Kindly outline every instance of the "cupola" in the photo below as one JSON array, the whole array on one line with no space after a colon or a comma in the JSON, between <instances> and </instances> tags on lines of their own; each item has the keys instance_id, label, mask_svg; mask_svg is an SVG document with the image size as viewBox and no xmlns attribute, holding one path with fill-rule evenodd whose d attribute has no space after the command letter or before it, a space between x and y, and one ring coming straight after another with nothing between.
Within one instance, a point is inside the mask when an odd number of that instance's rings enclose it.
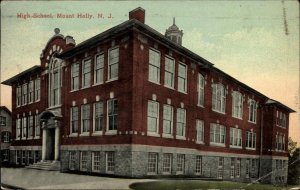
<instances>
[{"instance_id":1,"label":"cupola","mask_svg":"<svg viewBox=\"0 0 300 190\"><path fill-rule=\"evenodd\" d=\"M179 45L182 45L182 41L183 31L178 28L175 23L175 16L173 19L173 25L169 27L166 31L165 35L166 37Z\"/></svg>"}]
</instances>

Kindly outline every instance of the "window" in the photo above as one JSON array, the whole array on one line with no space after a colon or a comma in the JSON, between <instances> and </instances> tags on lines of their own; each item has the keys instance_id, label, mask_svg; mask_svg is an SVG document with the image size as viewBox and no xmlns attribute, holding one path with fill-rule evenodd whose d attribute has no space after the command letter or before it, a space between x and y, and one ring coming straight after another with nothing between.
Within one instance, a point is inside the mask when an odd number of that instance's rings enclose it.
<instances>
[{"instance_id":1,"label":"window","mask_svg":"<svg viewBox=\"0 0 300 190\"><path fill-rule=\"evenodd\" d=\"M173 107L169 105L164 105L163 110L164 108L163 113L163 133L168 135L172 135L173 127Z\"/></svg>"},{"instance_id":2,"label":"window","mask_svg":"<svg viewBox=\"0 0 300 190\"><path fill-rule=\"evenodd\" d=\"M196 142L199 143L203 143L204 141L204 122L201 120L196 120L196 127L197 135Z\"/></svg>"},{"instance_id":3,"label":"window","mask_svg":"<svg viewBox=\"0 0 300 190\"><path fill-rule=\"evenodd\" d=\"M60 83L61 85L60 76L60 69L58 65L54 63L52 74L50 75L51 79L51 83L50 85L51 91L50 104L51 106L55 106L60 104Z\"/></svg>"},{"instance_id":4,"label":"window","mask_svg":"<svg viewBox=\"0 0 300 190\"><path fill-rule=\"evenodd\" d=\"M221 84L217 83L219 84L213 84L212 87L212 110L215 111L222 113L225 113L226 99L226 92L225 87Z\"/></svg>"},{"instance_id":5,"label":"window","mask_svg":"<svg viewBox=\"0 0 300 190\"><path fill-rule=\"evenodd\" d=\"M163 174L171 174L172 160L172 154L168 153L164 153L163 156L163 166L162 170Z\"/></svg>"},{"instance_id":6,"label":"window","mask_svg":"<svg viewBox=\"0 0 300 190\"><path fill-rule=\"evenodd\" d=\"M116 48L110 49L109 51L109 55L108 72L108 80L110 80L117 79L118 77L118 72L119 56L119 49L118 47Z\"/></svg>"},{"instance_id":7,"label":"window","mask_svg":"<svg viewBox=\"0 0 300 190\"><path fill-rule=\"evenodd\" d=\"M2 154L2 162L6 162L9 161L9 149L3 149L1 150Z\"/></svg>"},{"instance_id":8,"label":"window","mask_svg":"<svg viewBox=\"0 0 300 190\"><path fill-rule=\"evenodd\" d=\"M224 159L223 157L219 157L218 166L218 171L217 175L218 179L222 179L223 177L223 173Z\"/></svg>"},{"instance_id":9,"label":"window","mask_svg":"<svg viewBox=\"0 0 300 190\"><path fill-rule=\"evenodd\" d=\"M149 81L160 84L160 53L154 50L150 49L149 50Z\"/></svg>"},{"instance_id":10,"label":"window","mask_svg":"<svg viewBox=\"0 0 300 190\"><path fill-rule=\"evenodd\" d=\"M71 115L71 123L70 121L71 125L71 133L78 133L78 107L71 107L71 111L70 109Z\"/></svg>"},{"instance_id":11,"label":"window","mask_svg":"<svg viewBox=\"0 0 300 190\"><path fill-rule=\"evenodd\" d=\"M27 104L28 96L27 92L28 94L27 89L27 84L23 84L22 88L23 96L22 104L25 105Z\"/></svg>"},{"instance_id":12,"label":"window","mask_svg":"<svg viewBox=\"0 0 300 190\"><path fill-rule=\"evenodd\" d=\"M184 174L185 164L185 155L183 154L177 154L177 169L176 174Z\"/></svg>"},{"instance_id":13,"label":"window","mask_svg":"<svg viewBox=\"0 0 300 190\"><path fill-rule=\"evenodd\" d=\"M0 116L0 126L6 126L6 117Z\"/></svg>"},{"instance_id":14,"label":"window","mask_svg":"<svg viewBox=\"0 0 300 190\"><path fill-rule=\"evenodd\" d=\"M96 152L92 152L92 171L96 172L100 172L100 152L98 151Z\"/></svg>"},{"instance_id":15,"label":"window","mask_svg":"<svg viewBox=\"0 0 300 190\"><path fill-rule=\"evenodd\" d=\"M246 162L246 173L245 171L246 174L246 178L249 178L250 176L250 159L247 159Z\"/></svg>"},{"instance_id":16,"label":"window","mask_svg":"<svg viewBox=\"0 0 300 190\"><path fill-rule=\"evenodd\" d=\"M34 163L36 163L40 160L39 157L39 151L37 150L35 151L34 152Z\"/></svg>"},{"instance_id":17,"label":"window","mask_svg":"<svg viewBox=\"0 0 300 190\"><path fill-rule=\"evenodd\" d=\"M16 165L21 164L21 151L19 150L14 151L16 152Z\"/></svg>"},{"instance_id":18,"label":"window","mask_svg":"<svg viewBox=\"0 0 300 190\"><path fill-rule=\"evenodd\" d=\"M78 63L73 63L71 67L71 90L75 90L79 89L79 63L77 62Z\"/></svg>"},{"instance_id":19,"label":"window","mask_svg":"<svg viewBox=\"0 0 300 190\"><path fill-rule=\"evenodd\" d=\"M104 54L98 54L100 55L96 55L95 62L94 83L97 84L103 83L103 79L104 79L103 75L104 71Z\"/></svg>"},{"instance_id":20,"label":"window","mask_svg":"<svg viewBox=\"0 0 300 190\"><path fill-rule=\"evenodd\" d=\"M230 128L230 147L240 147L241 149L242 145L242 130L237 128Z\"/></svg>"},{"instance_id":21,"label":"window","mask_svg":"<svg viewBox=\"0 0 300 190\"><path fill-rule=\"evenodd\" d=\"M29 116L28 120L29 118L28 127L28 137L33 137L33 116Z\"/></svg>"},{"instance_id":22,"label":"window","mask_svg":"<svg viewBox=\"0 0 300 190\"><path fill-rule=\"evenodd\" d=\"M148 101L148 120L147 118L148 134L149 132L152 133L158 133L159 123L158 124L159 110L159 106L158 102L152 101Z\"/></svg>"},{"instance_id":23,"label":"window","mask_svg":"<svg viewBox=\"0 0 300 190\"><path fill-rule=\"evenodd\" d=\"M235 173L235 177L238 178L240 177L241 167L241 159L239 158L236 159Z\"/></svg>"},{"instance_id":24,"label":"window","mask_svg":"<svg viewBox=\"0 0 300 190\"><path fill-rule=\"evenodd\" d=\"M82 152L81 153L80 166L80 170L83 171L87 171L87 158L88 152L86 151Z\"/></svg>"},{"instance_id":25,"label":"window","mask_svg":"<svg viewBox=\"0 0 300 190\"><path fill-rule=\"evenodd\" d=\"M241 93L237 91L233 91L232 97L233 97L232 103L233 101L232 108L232 115L233 117L242 119L243 109L243 98Z\"/></svg>"},{"instance_id":26,"label":"window","mask_svg":"<svg viewBox=\"0 0 300 190\"><path fill-rule=\"evenodd\" d=\"M25 116L22 120L22 138L26 138L27 136L27 119Z\"/></svg>"},{"instance_id":27,"label":"window","mask_svg":"<svg viewBox=\"0 0 300 190\"><path fill-rule=\"evenodd\" d=\"M278 151L284 151L285 149L285 135L281 134L277 134L276 136L275 149Z\"/></svg>"},{"instance_id":28,"label":"window","mask_svg":"<svg viewBox=\"0 0 300 190\"><path fill-rule=\"evenodd\" d=\"M175 64L174 59L166 57L165 58L165 77L164 75L165 79L165 86L172 88L174 88L174 76Z\"/></svg>"},{"instance_id":29,"label":"window","mask_svg":"<svg viewBox=\"0 0 300 190\"><path fill-rule=\"evenodd\" d=\"M285 129L286 125L286 114L283 113L279 111L277 111L276 114L276 125L282 127L284 127Z\"/></svg>"},{"instance_id":30,"label":"window","mask_svg":"<svg viewBox=\"0 0 300 190\"><path fill-rule=\"evenodd\" d=\"M21 106L22 102L22 90L21 86L18 86L16 90L17 90L16 96L17 98L16 97L17 106Z\"/></svg>"},{"instance_id":31,"label":"window","mask_svg":"<svg viewBox=\"0 0 300 190\"><path fill-rule=\"evenodd\" d=\"M31 81L29 83L29 97L28 102L31 103L33 102L34 98L34 83L35 82Z\"/></svg>"},{"instance_id":32,"label":"window","mask_svg":"<svg viewBox=\"0 0 300 190\"><path fill-rule=\"evenodd\" d=\"M235 176L235 158L231 158L230 172L230 178L234 178Z\"/></svg>"},{"instance_id":33,"label":"window","mask_svg":"<svg viewBox=\"0 0 300 190\"><path fill-rule=\"evenodd\" d=\"M212 123L210 127L210 144L217 145L225 146L225 127L222 125Z\"/></svg>"},{"instance_id":34,"label":"window","mask_svg":"<svg viewBox=\"0 0 300 190\"><path fill-rule=\"evenodd\" d=\"M25 165L26 163L26 151L24 149L22 152L22 165Z\"/></svg>"},{"instance_id":35,"label":"window","mask_svg":"<svg viewBox=\"0 0 300 190\"><path fill-rule=\"evenodd\" d=\"M33 160L34 162L33 157L33 152L29 150L27 153L28 159L28 164L33 164Z\"/></svg>"},{"instance_id":36,"label":"window","mask_svg":"<svg viewBox=\"0 0 300 190\"><path fill-rule=\"evenodd\" d=\"M115 165L115 153L113 152L106 152L106 172L109 173L114 173Z\"/></svg>"},{"instance_id":37,"label":"window","mask_svg":"<svg viewBox=\"0 0 300 190\"><path fill-rule=\"evenodd\" d=\"M158 155L157 153L149 152L148 155L148 174L157 174L157 169L158 159Z\"/></svg>"},{"instance_id":38,"label":"window","mask_svg":"<svg viewBox=\"0 0 300 190\"><path fill-rule=\"evenodd\" d=\"M69 169L71 170L75 170L76 168L76 159L77 161L76 156L76 152L74 151L70 151L69 154Z\"/></svg>"},{"instance_id":39,"label":"window","mask_svg":"<svg viewBox=\"0 0 300 190\"><path fill-rule=\"evenodd\" d=\"M40 99L40 78L37 78L35 81L35 101L39 101Z\"/></svg>"},{"instance_id":40,"label":"window","mask_svg":"<svg viewBox=\"0 0 300 190\"><path fill-rule=\"evenodd\" d=\"M2 135L1 139L2 137L2 142L5 143L9 143L10 141L10 132L6 131L4 131L3 130Z\"/></svg>"},{"instance_id":41,"label":"window","mask_svg":"<svg viewBox=\"0 0 300 190\"><path fill-rule=\"evenodd\" d=\"M251 99L249 102L249 122L256 123L257 106L257 103L253 100Z\"/></svg>"},{"instance_id":42,"label":"window","mask_svg":"<svg viewBox=\"0 0 300 190\"><path fill-rule=\"evenodd\" d=\"M185 137L185 133L186 121L186 113L185 109L179 108L177 108L177 115L176 130L176 136L179 137Z\"/></svg>"},{"instance_id":43,"label":"window","mask_svg":"<svg viewBox=\"0 0 300 190\"><path fill-rule=\"evenodd\" d=\"M17 119L16 122L16 138L19 139L21 138L21 119Z\"/></svg>"},{"instance_id":44,"label":"window","mask_svg":"<svg viewBox=\"0 0 300 190\"><path fill-rule=\"evenodd\" d=\"M82 117L81 120L82 118L81 125L82 126L81 131L83 133L87 133L89 132L90 122L90 105L88 104L84 104L86 105L82 105L81 108L81 115Z\"/></svg>"},{"instance_id":45,"label":"window","mask_svg":"<svg viewBox=\"0 0 300 190\"><path fill-rule=\"evenodd\" d=\"M202 156L196 156L196 164L195 171L196 175L201 175L202 173Z\"/></svg>"},{"instance_id":46,"label":"window","mask_svg":"<svg viewBox=\"0 0 300 190\"><path fill-rule=\"evenodd\" d=\"M257 176L257 172L255 172L256 167L257 169L258 163L258 159L251 159L251 176L252 178L256 178Z\"/></svg>"},{"instance_id":47,"label":"window","mask_svg":"<svg viewBox=\"0 0 300 190\"><path fill-rule=\"evenodd\" d=\"M178 91L183 92L187 92L187 66L185 64L179 63L178 68Z\"/></svg>"},{"instance_id":48,"label":"window","mask_svg":"<svg viewBox=\"0 0 300 190\"><path fill-rule=\"evenodd\" d=\"M250 132L251 131L246 131L246 148L249 149L255 149L256 147L256 133Z\"/></svg>"},{"instance_id":49,"label":"window","mask_svg":"<svg viewBox=\"0 0 300 190\"><path fill-rule=\"evenodd\" d=\"M88 59L83 61L82 77L82 85L83 89L85 87L89 87L91 83L91 59Z\"/></svg>"},{"instance_id":50,"label":"window","mask_svg":"<svg viewBox=\"0 0 300 190\"><path fill-rule=\"evenodd\" d=\"M118 118L118 100L116 99L109 99L107 105L108 103L108 131L115 131L117 130Z\"/></svg>"},{"instance_id":51,"label":"window","mask_svg":"<svg viewBox=\"0 0 300 190\"><path fill-rule=\"evenodd\" d=\"M198 106L204 106L204 91L205 81L204 77L200 74L198 74Z\"/></svg>"},{"instance_id":52,"label":"window","mask_svg":"<svg viewBox=\"0 0 300 190\"><path fill-rule=\"evenodd\" d=\"M35 118L35 136L38 137L40 136L40 127L38 115L36 115Z\"/></svg>"},{"instance_id":53,"label":"window","mask_svg":"<svg viewBox=\"0 0 300 190\"><path fill-rule=\"evenodd\" d=\"M103 102L98 102L94 103L94 132L102 132L103 128Z\"/></svg>"}]
</instances>

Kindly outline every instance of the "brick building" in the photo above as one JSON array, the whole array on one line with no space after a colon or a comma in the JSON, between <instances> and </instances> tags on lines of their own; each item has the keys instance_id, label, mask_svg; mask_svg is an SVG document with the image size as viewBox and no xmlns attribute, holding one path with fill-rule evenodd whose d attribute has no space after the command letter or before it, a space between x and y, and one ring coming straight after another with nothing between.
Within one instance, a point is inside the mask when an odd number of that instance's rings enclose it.
<instances>
[{"instance_id":1,"label":"brick building","mask_svg":"<svg viewBox=\"0 0 300 190\"><path fill-rule=\"evenodd\" d=\"M138 8L129 12L129 20L122 23L77 45L73 37L61 35L59 29L55 29L55 35L50 38L40 56L41 64L33 67L3 82L3 84L12 85L12 99L13 139L11 151L11 163L67 171L71 170L132 177L171 176L210 177L236 181L249 181L265 176L261 181L268 183L286 182L288 158L287 148L288 140L289 113L295 112L279 102L269 98L218 69L211 63L181 45L183 33L176 25L175 19L164 35L145 24L145 10Z\"/></svg>"},{"instance_id":2,"label":"brick building","mask_svg":"<svg viewBox=\"0 0 300 190\"><path fill-rule=\"evenodd\" d=\"M1 137L0 135L1 149L1 165L8 165L9 163L10 150L11 141L12 125L12 121L11 112L8 108L4 106L0 106L0 131Z\"/></svg>"}]
</instances>

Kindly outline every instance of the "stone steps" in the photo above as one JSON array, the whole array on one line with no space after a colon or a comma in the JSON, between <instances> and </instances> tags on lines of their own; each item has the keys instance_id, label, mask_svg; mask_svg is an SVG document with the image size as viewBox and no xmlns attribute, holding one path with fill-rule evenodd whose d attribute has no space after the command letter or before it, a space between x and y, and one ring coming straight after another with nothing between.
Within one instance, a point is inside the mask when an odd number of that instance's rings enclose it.
<instances>
[{"instance_id":1,"label":"stone steps","mask_svg":"<svg viewBox=\"0 0 300 190\"><path fill-rule=\"evenodd\" d=\"M36 163L35 163L28 166L26 166L26 168L31 169L45 170L52 171L60 171L60 162L58 161L41 161Z\"/></svg>"}]
</instances>

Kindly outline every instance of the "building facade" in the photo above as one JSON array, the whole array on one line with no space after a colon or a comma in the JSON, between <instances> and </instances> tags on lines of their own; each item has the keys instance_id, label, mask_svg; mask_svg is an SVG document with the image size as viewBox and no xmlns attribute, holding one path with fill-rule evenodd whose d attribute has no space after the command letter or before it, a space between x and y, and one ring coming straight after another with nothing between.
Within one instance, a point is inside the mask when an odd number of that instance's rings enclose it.
<instances>
[{"instance_id":1,"label":"building facade","mask_svg":"<svg viewBox=\"0 0 300 190\"><path fill-rule=\"evenodd\" d=\"M12 121L11 112L8 108L4 106L0 106L0 129L1 137L0 135L1 147L1 165L4 166L9 164L10 152L11 139L12 129Z\"/></svg>"},{"instance_id":2,"label":"building facade","mask_svg":"<svg viewBox=\"0 0 300 190\"><path fill-rule=\"evenodd\" d=\"M130 19L77 45L73 37L61 35L59 29L55 29L55 35L50 38L40 56L41 64L33 67L3 82L3 84L12 85L12 99L13 139L11 151L11 162L15 164L28 165L35 163L48 163L58 166L61 171L76 171L132 177L180 176L197 177L209 177L243 182L260 179L266 183L278 183L286 182L288 158L287 146L288 140L289 113L295 112L281 103L269 98L218 69L211 63L181 45L183 33L175 24L175 19L164 35L145 24L145 9L138 8L128 13Z\"/></svg>"}]
</instances>

